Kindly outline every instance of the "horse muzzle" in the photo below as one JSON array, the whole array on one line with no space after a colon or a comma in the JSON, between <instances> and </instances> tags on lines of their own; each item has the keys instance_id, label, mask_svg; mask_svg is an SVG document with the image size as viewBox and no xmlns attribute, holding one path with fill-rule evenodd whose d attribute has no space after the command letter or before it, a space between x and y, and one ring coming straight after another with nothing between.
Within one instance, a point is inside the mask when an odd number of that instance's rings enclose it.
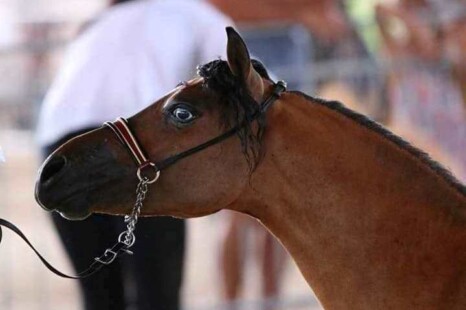
<instances>
[{"instance_id":1,"label":"horse muzzle","mask_svg":"<svg viewBox=\"0 0 466 310\"><path fill-rule=\"evenodd\" d=\"M67 161L65 157L59 155L57 156L51 156L44 162L39 171L38 180L37 178L35 189L35 196L36 200L42 208L48 211L54 210L53 205L53 196L52 198L54 192L51 188L54 182L52 182L64 172Z\"/></svg>"},{"instance_id":2,"label":"horse muzzle","mask_svg":"<svg viewBox=\"0 0 466 310\"><path fill-rule=\"evenodd\" d=\"M87 209L82 207L85 206L85 202L82 197L69 195L70 187L66 180L67 160L65 156L60 155L51 155L43 164L39 171L38 179L37 179L35 187L35 198L38 204L46 211L54 211L58 212L65 218L73 220L79 220L87 218L90 214L90 213Z\"/></svg>"}]
</instances>

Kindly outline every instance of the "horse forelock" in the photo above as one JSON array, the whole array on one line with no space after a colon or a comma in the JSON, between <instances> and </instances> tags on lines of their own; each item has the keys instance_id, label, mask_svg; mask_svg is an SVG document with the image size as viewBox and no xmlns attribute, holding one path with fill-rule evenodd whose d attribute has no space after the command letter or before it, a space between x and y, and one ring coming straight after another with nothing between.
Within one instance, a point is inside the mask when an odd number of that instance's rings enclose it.
<instances>
[{"instance_id":1,"label":"horse forelock","mask_svg":"<svg viewBox=\"0 0 466 310\"><path fill-rule=\"evenodd\" d=\"M237 134L241 142L242 151L245 157L251 173L259 164L263 154L262 147L262 139L266 124L264 116L258 118L258 126L254 128L249 120L251 116L255 114L259 106L250 93L244 82L233 75L226 61L218 59L198 67L198 75L203 78L203 87L215 95L217 103L221 110L221 125L225 128L229 128L236 127L240 128ZM270 79L264 66L258 61L252 59L252 63L257 72L265 79Z\"/></svg>"}]
</instances>

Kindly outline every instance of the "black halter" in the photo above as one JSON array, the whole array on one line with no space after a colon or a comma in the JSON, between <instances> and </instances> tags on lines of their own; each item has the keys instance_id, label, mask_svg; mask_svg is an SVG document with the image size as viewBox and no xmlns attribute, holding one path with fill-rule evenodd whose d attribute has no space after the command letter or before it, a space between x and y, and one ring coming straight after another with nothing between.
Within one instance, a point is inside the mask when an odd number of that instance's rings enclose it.
<instances>
[{"instance_id":1,"label":"black halter","mask_svg":"<svg viewBox=\"0 0 466 310\"><path fill-rule=\"evenodd\" d=\"M127 121L123 118L119 118L114 122L108 122L104 124L112 130L123 144L128 148L138 166L137 175L140 180L144 179L148 183L154 183L160 175L160 171L174 164L178 161L189 156L221 142L237 133L241 127L237 126L222 134L204 143L185 151L155 163L151 162L147 157L129 128ZM41 255L33 246L22 232L15 225L10 222L0 218L0 241L1 243L2 233L1 227L4 226L20 236L35 253L46 267L51 271L60 277L72 279L80 279L89 277L101 269L103 266L111 264L118 256L125 254L132 254L129 248L133 245L127 243L119 238L117 243L112 247L106 250L102 256L95 258L94 262L85 270L73 276L65 274L55 268L46 260ZM281 93L286 90L286 82L280 81L273 85L272 93L266 100L261 103L258 111L248 119L250 123L266 112L270 105L280 97ZM151 166L155 170L155 175L150 179L146 176L141 176L141 171Z\"/></svg>"},{"instance_id":2,"label":"black halter","mask_svg":"<svg viewBox=\"0 0 466 310\"><path fill-rule=\"evenodd\" d=\"M154 163L148 159L145 153L130 129L127 120L123 118L119 118L112 122L106 122L104 125L110 128L116 135L122 144L127 147L130 153L138 166L138 176L141 180L141 171L151 166L155 172L150 182L151 183L155 182L158 178L161 171L174 164L180 160L221 142L227 139L237 133L241 126L237 126L218 136L199 145L187 150L162 160ZM260 116L264 114L272 103L275 102L286 89L286 83L283 81L279 81L273 85L272 94L260 104L260 106L256 113L249 117L248 121L251 122L255 120Z\"/></svg>"}]
</instances>

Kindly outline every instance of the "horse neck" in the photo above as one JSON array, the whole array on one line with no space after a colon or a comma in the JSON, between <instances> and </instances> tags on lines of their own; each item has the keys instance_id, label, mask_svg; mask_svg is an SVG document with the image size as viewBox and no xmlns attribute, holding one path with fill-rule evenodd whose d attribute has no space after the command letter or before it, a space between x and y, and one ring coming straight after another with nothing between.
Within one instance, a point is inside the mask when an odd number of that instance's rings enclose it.
<instances>
[{"instance_id":1,"label":"horse neck","mask_svg":"<svg viewBox=\"0 0 466 310\"><path fill-rule=\"evenodd\" d=\"M329 308L378 309L431 309L441 302L444 308L466 307L466 198L441 175L414 155L378 133L340 113L321 104L313 103L295 94L286 94L268 114L268 130L265 137L266 154L240 201L231 207L257 217L278 237L294 258L303 274L325 307Z\"/></svg>"}]
</instances>

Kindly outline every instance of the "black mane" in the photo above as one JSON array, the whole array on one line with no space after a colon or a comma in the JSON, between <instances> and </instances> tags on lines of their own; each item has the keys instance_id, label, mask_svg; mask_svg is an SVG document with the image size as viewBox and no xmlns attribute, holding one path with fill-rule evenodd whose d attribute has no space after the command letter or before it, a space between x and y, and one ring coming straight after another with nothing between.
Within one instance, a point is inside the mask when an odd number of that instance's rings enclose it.
<instances>
[{"instance_id":1,"label":"black mane","mask_svg":"<svg viewBox=\"0 0 466 310\"><path fill-rule=\"evenodd\" d=\"M204 80L204 86L218 96L218 101L225 105L223 119L223 126L230 127L239 126L238 135L241 141L242 150L248 162L251 172L257 167L263 155L262 144L262 139L266 124L264 115L258 118L258 126L257 130L253 130L248 118L257 111L258 105L253 98L243 83L236 78L231 72L226 61L216 60L198 67L198 73ZM407 151L429 167L437 174L444 179L454 188L464 195L466 195L466 187L462 184L452 175L450 171L437 162L431 159L429 155L386 129L381 125L365 116L347 108L338 101L327 101L319 98L315 98L298 91L291 92L303 97L307 100L324 106L337 112L351 119L373 131L381 135L402 149ZM255 69L263 78L270 79L266 69L259 61L253 60L252 62Z\"/></svg>"},{"instance_id":2,"label":"black mane","mask_svg":"<svg viewBox=\"0 0 466 310\"><path fill-rule=\"evenodd\" d=\"M251 172L253 172L259 163L263 155L262 148L262 140L265 127L265 115L259 116L257 129L253 130L250 120L251 116L257 112L259 104L254 100L244 82L234 76L231 71L226 61L218 59L198 67L198 75L204 79L204 87L218 97L217 101L224 105L223 110L222 124L225 128L239 127L238 134L242 147L242 151L248 163ZM270 80L268 73L264 66L258 60L252 60L253 68L264 78Z\"/></svg>"}]
</instances>

